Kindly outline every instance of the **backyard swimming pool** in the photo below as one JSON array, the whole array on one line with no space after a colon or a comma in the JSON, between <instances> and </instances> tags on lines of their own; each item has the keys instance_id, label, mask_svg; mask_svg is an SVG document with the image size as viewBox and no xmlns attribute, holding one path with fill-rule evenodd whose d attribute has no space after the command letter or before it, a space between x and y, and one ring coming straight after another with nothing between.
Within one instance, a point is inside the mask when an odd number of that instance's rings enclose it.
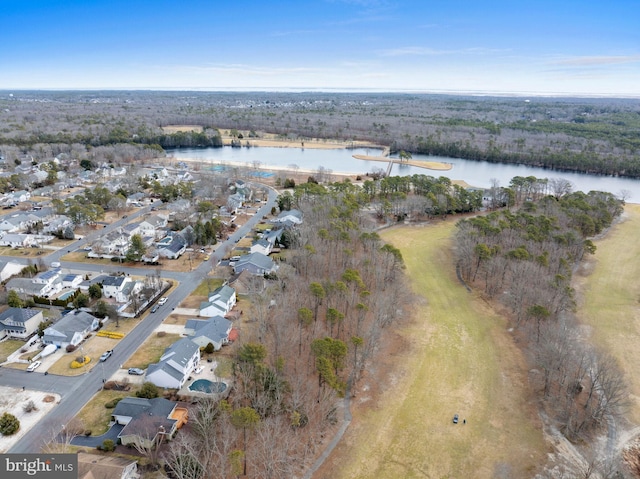
<instances>
[{"instance_id":1,"label":"backyard swimming pool","mask_svg":"<svg viewBox=\"0 0 640 479\"><path fill-rule=\"evenodd\" d=\"M221 393L225 391L227 387L225 383L221 382L213 382L209 380L205 379L198 379L189 386L189 390L196 392L211 393Z\"/></svg>"}]
</instances>

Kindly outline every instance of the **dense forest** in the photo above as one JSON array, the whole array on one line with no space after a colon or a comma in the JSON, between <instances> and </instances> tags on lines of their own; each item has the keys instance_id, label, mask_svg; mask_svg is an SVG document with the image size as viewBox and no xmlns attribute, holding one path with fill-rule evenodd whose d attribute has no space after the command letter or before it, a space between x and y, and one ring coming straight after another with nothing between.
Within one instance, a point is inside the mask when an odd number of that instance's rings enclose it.
<instances>
[{"instance_id":1,"label":"dense forest","mask_svg":"<svg viewBox=\"0 0 640 479\"><path fill-rule=\"evenodd\" d=\"M41 158L60 153L85 154L88 149L95 158L96 148L114 149L128 144L129 152L114 156L119 160L128 160L160 153L163 148L178 147L220 146L219 128L271 132L290 139L333 138L349 141L363 140L390 147L392 151L404 151L494 162L517 163L550 168L640 178L640 101L631 99L509 98L407 94L160 92L121 91L105 92L58 92L20 91L0 93L0 151L9 161L26 154ZM183 124L203 126L203 132L165 133L162 126Z\"/></svg>"}]
</instances>

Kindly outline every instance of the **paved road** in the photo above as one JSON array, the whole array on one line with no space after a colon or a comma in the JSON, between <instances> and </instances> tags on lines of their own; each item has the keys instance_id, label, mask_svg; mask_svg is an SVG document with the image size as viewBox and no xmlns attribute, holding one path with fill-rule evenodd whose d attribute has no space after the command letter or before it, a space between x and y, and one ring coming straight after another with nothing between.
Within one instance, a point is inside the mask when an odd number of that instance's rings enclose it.
<instances>
[{"instance_id":1,"label":"paved road","mask_svg":"<svg viewBox=\"0 0 640 479\"><path fill-rule=\"evenodd\" d=\"M62 396L60 403L47 416L43 424L60 424L60 428L80 411L83 406L102 388L103 380L112 376L153 332L172 311L198 286L211 270L212 266L222 259L227 246L231 247L238 240L247 234L274 207L277 196L276 192L270 189L268 200L248 222L236 230L211 256L210 260L203 262L190 273L163 272L163 277L180 280L179 286L168 297L168 302L154 314L149 314L143 320L132 319L141 323L118 343L109 359L82 376L73 378L37 373L29 373L30 389L56 392ZM44 431L42 427L36 426L26 433L8 452L15 453L39 452L43 438L51 437L51 431ZM24 379L20 381L20 372L23 379L26 372L0 368L0 384L17 387L25 386ZM71 263L63 262L62 267L88 271L97 271L105 266L80 263ZM145 212L145 207L125 220L120 220L97 234L102 234L126 223ZM113 270L129 272L139 275L153 272L155 269L129 268L116 265ZM47 257L48 262L59 260L66 253L66 249L75 249L82 246L88 237L71 245L62 252L57 252L57 258Z\"/></svg>"}]
</instances>

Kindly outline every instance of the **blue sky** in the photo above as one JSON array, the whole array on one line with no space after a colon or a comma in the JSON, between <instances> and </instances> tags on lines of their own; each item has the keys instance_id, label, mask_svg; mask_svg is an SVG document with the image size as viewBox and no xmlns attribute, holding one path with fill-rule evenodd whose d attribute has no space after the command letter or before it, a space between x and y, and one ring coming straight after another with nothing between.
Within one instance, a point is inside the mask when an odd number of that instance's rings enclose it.
<instances>
[{"instance_id":1,"label":"blue sky","mask_svg":"<svg viewBox=\"0 0 640 479\"><path fill-rule=\"evenodd\" d=\"M537 1L461 0L269 0L233 2L210 0L106 0L0 0L0 89L79 89L340 90L485 92L631 96L640 97L640 0L541 0Z\"/></svg>"}]
</instances>

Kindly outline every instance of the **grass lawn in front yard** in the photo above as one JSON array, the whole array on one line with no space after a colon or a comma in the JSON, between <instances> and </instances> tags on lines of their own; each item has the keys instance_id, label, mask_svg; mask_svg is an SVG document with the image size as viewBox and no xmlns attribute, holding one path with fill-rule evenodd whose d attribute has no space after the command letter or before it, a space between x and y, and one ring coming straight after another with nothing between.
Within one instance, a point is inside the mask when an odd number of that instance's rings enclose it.
<instances>
[{"instance_id":1,"label":"grass lawn in front yard","mask_svg":"<svg viewBox=\"0 0 640 479\"><path fill-rule=\"evenodd\" d=\"M159 265L149 265L144 263L134 262L127 262L111 261L111 259L99 258L89 258L87 252L83 251L75 251L65 255L60 259L63 261L76 262L80 262L92 264L98 264L107 266L111 266L115 268L121 264L128 267L150 269L158 269L179 272L188 272L198 267L206 255L198 252L186 253L181 257L175 260L167 259L162 259Z\"/></svg>"},{"instance_id":2,"label":"grass lawn in front yard","mask_svg":"<svg viewBox=\"0 0 640 479\"><path fill-rule=\"evenodd\" d=\"M14 340L10 339L0 343L0 363L6 361L8 356L25 345L24 341L18 340Z\"/></svg>"},{"instance_id":3,"label":"grass lawn in front yard","mask_svg":"<svg viewBox=\"0 0 640 479\"><path fill-rule=\"evenodd\" d=\"M166 348L182 337L178 334L165 333L159 337L156 332L154 335L148 338L124 364L123 368L127 369L132 367L136 367L142 369L146 369L150 364L158 362Z\"/></svg>"},{"instance_id":4,"label":"grass lawn in front yard","mask_svg":"<svg viewBox=\"0 0 640 479\"><path fill-rule=\"evenodd\" d=\"M2 246L4 247L0 247L0 256L28 257L43 257L52 252L51 250L44 250L41 248L33 248L29 247L16 249L17 248L8 247ZM37 252L41 252L40 256Z\"/></svg>"},{"instance_id":5,"label":"grass lawn in front yard","mask_svg":"<svg viewBox=\"0 0 640 479\"><path fill-rule=\"evenodd\" d=\"M114 408L106 408L105 405L116 398L123 398L134 394L130 391L124 391L102 390L95 395L81 410L76 417L81 423L85 430L90 430L93 436L104 434L109 428L109 423L111 419L111 414Z\"/></svg>"},{"instance_id":6,"label":"grass lawn in front yard","mask_svg":"<svg viewBox=\"0 0 640 479\"><path fill-rule=\"evenodd\" d=\"M225 280L221 278L205 278L198 286L197 288L193 290L192 295L197 296L201 296L208 297L209 293L213 291L219 287L223 285Z\"/></svg>"},{"instance_id":7,"label":"grass lawn in front yard","mask_svg":"<svg viewBox=\"0 0 640 479\"><path fill-rule=\"evenodd\" d=\"M63 356L48 369L48 373L68 376L77 376L86 373L97 365L100 357L105 351L113 349L116 347L119 340L104 337L92 336L78 347L75 351L69 353L64 349L59 350ZM76 369L71 368L71 363L78 357L89 356L92 360L84 366Z\"/></svg>"}]
</instances>

